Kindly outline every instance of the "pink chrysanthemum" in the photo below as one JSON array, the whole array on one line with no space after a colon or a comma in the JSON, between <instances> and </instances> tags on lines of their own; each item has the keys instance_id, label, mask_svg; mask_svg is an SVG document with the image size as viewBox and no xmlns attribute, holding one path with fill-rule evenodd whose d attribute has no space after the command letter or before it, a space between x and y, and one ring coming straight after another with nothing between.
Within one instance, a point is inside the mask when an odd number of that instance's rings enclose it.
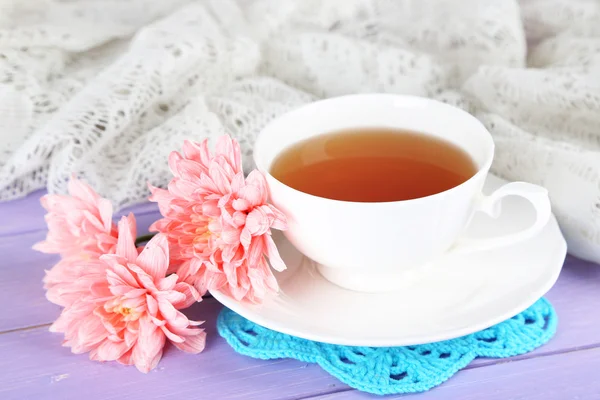
<instances>
[{"instance_id":1,"label":"pink chrysanthemum","mask_svg":"<svg viewBox=\"0 0 600 400\"><path fill-rule=\"evenodd\" d=\"M48 227L48 233L45 240L34 245L34 249L46 253L56 253L64 257L51 270L47 271L44 280L47 299L60 306L68 306L80 296L82 288L81 281L85 281L86 277L104 269L104 263L98 260L102 254L114 253L117 242L117 227L112 220L112 206L109 200L101 197L89 186L76 178L72 178L68 185L69 195L58 195L52 194L43 196L41 200L42 205L48 212L45 217ZM132 215L130 215L132 234L135 238L135 222ZM83 287L84 293L87 288Z\"/></svg>"},{"instance_id":2,"label":"pink chrysanthemum","mask_svg":"<svg viewBox=\"0 0 600 400\"><path fill-rule=\"evenodd\" d=\"M34 249L46 253L57 253L64 257L78 256L85 252L87 258L91 254L104 254L113 250L117 242L117 228L112 219L112 206L109 200L101 197L90 187L80 180L73 178L69 181L68 187L69 195L46 195L41 198L41 204L48 212L45 217L48 227L48 233L45 241L35 244Z\"/></svg>"},{"instance_id":3,"label":"pink chrysanthemum","mask_svg":"<svg viewBox=\"0 0 600 400\"><path fill-rule=\"evenodd\" d=\"M81 249L73 255L65 257L61 260L49 270L47 270L43 280L47 299L53 303L65 307L69 306L75 301L89 293L89 282L94 279L98 274L103 275L107 264L99 259L102 254L95 251L87 253ZM136 237L136 223L133 214L127 216L131 237ZM110 247L106 254L114 254L116 247L116 241L115 245ZM117 235L115 228L115 241Z\"/></svg>"},{"instance_id":4,"label":"pink chrysanthemum","mask_svg":"<svg viewBox=\"0 0 600 400\"><path fill-rule=\"evenodd\" d=\"M204 330L193 327L202 323L191 321L178 310L185 308L201 298L193 286L184 282L175 274L166 276L169 260L169 250L166 237L160 234L153 238L139 254L135 246L131 219L123 217L118 225L118 240L114 254L103 255L94 262L88 273L80 274L74 281L67 266L55 272L52 280L60 282L61 274L64 281L76 295L51 327L51 331L65 333L64 345L71 348L74 353L90 352L90 359L101 361L115 360L123 364L134 365L142 372L147 372L156 366L161 357L167 339L181 350L193 353L201 353L205 344Z\"/></svg>"},{"instance_id":5,"label":"pink chrysanthemum","mask_svg":"<svg viewBox=\"0 0 600 400\"><path fill-rule=\"evenodd\" d=\"M245 180L242 169L239 144L228 136L222 136L217 140L215 155L210 154L207 139L200 143L184 142L182 155L173 151L168 162L174 177L166 190L151 187L152 193L151 200L158 203L163 218L152 225L150 229L166 234L173 250L172 262L179 265L178 274L194 284L202 294L207 290L220 290L237 299L258 303L262 300L267 292L277 290L277 283L264 257L268 257L272 267L281 271L285 266L271 237L271 228L286 229L285 216L268 202L268 193L265 178L260 172L254 170Z\"/></svg>"}]
</instances>

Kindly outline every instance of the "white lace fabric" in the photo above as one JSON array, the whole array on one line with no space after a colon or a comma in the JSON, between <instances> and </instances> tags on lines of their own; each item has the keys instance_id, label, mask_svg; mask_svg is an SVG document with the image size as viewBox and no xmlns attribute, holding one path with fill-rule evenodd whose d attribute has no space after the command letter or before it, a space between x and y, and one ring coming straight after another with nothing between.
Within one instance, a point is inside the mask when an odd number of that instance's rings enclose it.
<instances>
[{"instance_id":1,"label":"white lace fabric","mask_svg":"<svg viewBox=\"0 0 600 400\"><path fill-rule=\"evenodd\" d=\"M186 139L197 140L229 133L241 142L246 170L252 167L251 154L255 135L268 121L290 109L319 98L359 92L389 92L432 97L461 107L478 117L494 135L497 149L493 172L508 179L529 181L548 187L556 216L574 255L600 262L600 2L592 0L523 0L519 1L441 0L169 0L0 0L0 200L15 199L42 187L53 193L63 193L71 173L81 176L119 208L146 200L148 195L147 182L163 186L170 178L166 156Z\"/></svg>"}]
</instances>

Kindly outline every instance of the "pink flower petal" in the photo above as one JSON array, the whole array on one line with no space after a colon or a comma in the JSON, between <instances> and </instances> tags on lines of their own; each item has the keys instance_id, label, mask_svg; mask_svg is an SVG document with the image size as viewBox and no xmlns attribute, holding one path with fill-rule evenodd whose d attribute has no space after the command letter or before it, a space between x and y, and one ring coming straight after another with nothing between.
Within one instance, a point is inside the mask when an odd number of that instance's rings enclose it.
<instances>
[{"instance_id":1,"label":"pink flower petal","mask_svg":"<svg viewBox=\"0 0 600 400\"><path fill-rule=\"evenodd\" d=\"M184 342L180 343L173 343L174 346L183 351L188 353L197 354L203 351L205 347L206 338L206 334L203 330L197 329L193 329L201 332L195 335L186 336Z\"/></svg>"},{"instance_id":2,"label":"pink flower petal","mask_svg":"<svg viewBox=\"0 0 600 400\"><path fill-rule=\"evenodd\" d=\"M125 298L135 298L146 295L147 291L147 289L143 288L139 289L131 289L126 292L123 294Z\"/></svg>"},{"instance_id":3,"label":"pink flower petal","mask_svg":"<svg viewBox=\"0 0 600 400\"><path fill-rule=\"evenodd\" d=\"M99 218L90 212L91 211L86 210L82 210L82 215L85 219L81 222L81 226L84 227L86 226L84 224L90 223L93 227L88 230L92 231L100 231L100 232L104 230L104 223L98 219Z\"/></svg>"},{"instance_id":4,"label":"pink flower petal","mask_svg":"<svg viewBox=\"0 0 600 400\"><path fill-rule=\"evenodd\" d=\"M237 254L238 256L238 252L240 245L238 244L239 240L236 242L232 242L236 244L223 246L222 257L223 261L226 262L232 262L234 258Z\"/></svg>"},{"instance_id":5,"label":"pink flower petal","mask_svg":"<svg viewBox=\"0 0 600 400\"><path fill-rule=\"evenodd\" d=\"M231 283L228 288L230 293L230 296L234 298L235 300L239 301L243 300L248 294L250 288L242 286L237 286L232 283ZM258 287L253 287L253 290L256 291Z\"/></svg>"},{"instance_id":6,"label":"pink flower petal","mask_svg":"<svg viewBox=\"0 0 600 400\"><path fill-rule=\"evenodd\" d=\"M220 210L218 206L218 200L207 200L202 203L202 213L207 216L210 217L218 217L220 214Z\"/></svg>"},{"instance_id":7,"label":"pink flower petal","mask_svg":"<svg viewBox=\"0 0 600 400\"><path fill-rule=\"evenodd\" d=\"M227 226L225 226L221 232L221 240L227 245L235 245L239 243L240 243L240 238L241 230Z\"/></svg>"},{"instance_id":8,"label":"pink flower petal","mask_svg":"<svg viewBox=\"0 0 600 400\"><path fill-rule=\"evenodd\" d=\"M168 290L170 291L165 291L161 292L158 296L164 299L173 305L176 304L186 301L186 295L177 291L173 290Z\"/></svg>"},{"instance_id":9,"label":"pink flower petal","mask_svg":"<svg viewBox=\"0 0 600 400\"><path fill-rule=\"evenodd\" d=\"M96 282L90 285L89 287L91 295L92 295L97 298L108 298L112 296L112 294L106 282L105 282L99 281L101 282Z\"/></svg>"},{"instance_id":10,"label":"pink flower petal","mask_svg":"<svg viewBox=\"0 0 600 400\"><path fill-rule=\"evenodd\" d=\"M48 228L48 234L45 241L39 243L34 246L36 250L49 253L58 253L64 256L72 256L84 253L104 253L113 249L116 242L116 230L112 220L112 208L109 201L100 197L86 184L72 177L69 183L70 195L45 195L40 200L43 207L48 211L45 217Z\"/></svg>"},{"instance_id":11,"label":"pink flower petal","mask_svg":"<svg viewBox=\"0 0 600 400\"><path fill-rule=\"evenodd\" d=\"M132 359L137 369L142 372L146 373L155 368L162 356L163 349L165 342L165 336L161 329L156 326L149 319L140 319L140 326L138 340L133 348Z\"/></svg>"},{"instance_id":12,"label":"pink flower petal","mask_svg":"<svg viewBox=\"0 0 600 400\"><path fill-rule=\"evenodd\" d=\"M247 256L247 262L250 267L254 267L260 263L264 253L266 252L266 245L260 237L252 240L248 249Z\"/></svg>"},{"instance_id":13,"label":"pink flower petal","mask_svg":"<svg viewBox=\"0 0 600 400\"><path fill-rule=\"evenodd\" d=\"M85 344L89 346L99 342L103 340L107 335L107 333L100 319L92 315L88 315L81 323L78 330L78 337L80 342Z\"/></svg>"},{"instance_id":14,"label":"pink flower petal","mask_svg":"<svg viewBox=\"0 0 600 400\"><path fill-rule=\"evenodd\" d=\"M158 280L164 278L169 264L169 251L167 237L163 234L157 234L147 244L144 249L134 262L139 266L149 275L155 280Z\"/></svg>"},{"instance_id":15,"label":"pink flower petal","mask_svg":"<svg viewBox=\"0 0 600 400\"><path fill-rule=\"evenodd\" d=\"M157 286L157 289L161 291L165 291L172 290L178 282L179 278L177 274L171 274L171 275L165 278L159 280L159 282Z\"/></svg>"},{"instance_id":16,"label":"pink flower petal","mask_svg":"<svg viewBox=\"0 0 600 400\"><path fill-rule=\"evenodd\" d=\"M219 192L219 188L211 177L207 175L203 175L200 180L198 187L198 189L202 190L203 192L210 193L214 193Z\"/></svg>"},{"instance_id":17,"label":"pink flower petal","mask_svg":"<svg viewBox=\"0 0 600 400\"><path fill-rule=\"evenodd\" d=\"M174 197L170 193L169 191L161 188L155 187L148 183L149 190L151 191L151 195L148 200L158 203L159 209L162 215L168 214L170 210L170 205L171 201ZM150 230L151 232L154 231L151 227Z\"/></svg>"},{"instance_id":18,"label":"pink flower petal","mask_svg":"<svg viewBox=\"0 0 600 400\"><path fill-rule=\"evenodd\" d=\"M235 264L229 263L224 263L223 266L223 270L227 278L228 284L232 287L236 288L238 287L237 276L237 269Z\"/></svg>"},{"instance_id":19,"label":"pink flower petal","mask_svg":"<svg viewBox=\"0 0 600 400\"><path fill-rule=\"evenodd\" d=\"M243 198L237 198L239 199L235 199L232 203L233 208L238 211L244 211L248 210L251 206L251 203L247 200Z\"/></svg>"},{"instance_id":20,"label":"pink flower petal","mask_svg":"<svg viewBox=\"0 0 600 400\"><path fill-rule=\"evenodd\" d=\"M161 320L153 316L150 316L150 320L158 327L162 327L166 325L167 321L163 320Z\"/></svg>"},{"instance_id":21,"label":"pink flower petal","mask_svg":"<svg viewBox=\"0 0 600 400\"><path fill-rule=\"evenodd\" d=\"M200 155L200 160L201 164L207 168L212 158L212 156L209 149L209 143L208 139L204 139L199 145Z\"/></svg>"},{"instance_id":22,"label":"pink flower petal","mask_svg":"<svg viewBox=\"0 0 600 400\"><path fill-rule=\"evenodd\" d=\"M262 236L266 246L266 253L270 263L273 268L278 271L282 271L286 269L286 266L280 255L276 246L271 236L267 234L267 235Z\"/></svg>"},{"instance_id":23,"label":"pink flower petal","mask_svg":"<svg viewBox=\"0 0 600 400\"><path fill-rule=\"evenodd\" d=\"M184 282L180 282L175 286L175 290L183 294L185 298L182 302L173 302L173 306L178 310L187 308L193 304L202 300L202 298L200 294L193 286L188 283Z\"/></svg>"},{"instance_id":24,"label":"pink flower petal","mask_svg":"<svg viewBox=\"0 0 600 400\"><path fill-rule=\"evenodd\" d=\"M231 189L233 193L238 193L244 185L245 184L245 180L243 172L239 171L234 177L231 184Z\"/></svg>"},{"instance_id":25,"label":"pink flower petal","mask_svg":"<svg viewBox=\"0 0 600 400\"><path fill-rule=\"evenodd\" d=\"M269 231L270 227L270 222L268 216L262 207L258 207L251 211L248 215L246 219L246 227L251 235L254 236L262 235Z\"/></svg>"},{"instance_id":26,"label":"pink flower petal","mask_svg":"<svg viewBox=\"0 0 600 400\"><path fill-rule=\"evenodd\" d=\"M148 313L152 316L156 316L158 311L158 304L156 300L153 296L147 295L146 296L146 301L148 309Z\"/></svg>"},{"instance_id":27,"label":"pink flower petal","mask_svg":"<svg viewBox=\"0 0 600 400\"><path fill-rule=\"evenodd\" d=\"M175 196L180 197L191 200L194 198L194 193L197 189L197 185L192 182L176 178L171 181L168 186L168 190Z\"/></svg>"},{"instance_id":28,"label":"pink flower petal","mask_svg":"<svg viewBox=\"0 0 600 400\"><path fill-rule=\"evenodd\" d=\"M207 271L197 277L194 281L194 286L198 291L200 293L205 293L209 290L218 290L227 284L226 277L221 273L215 273Z\"/></svg>"},{"instance_id":29,"label":"pink flower petal","mask_svg":"<svg viewBox=\"0 0 600 400\"><path fill-rule=\"evenodd\" d=\"M176 274L179 276L182 281L185 281L196 274L201 267L203 262L195 258L182 263L178 269Z\"/></svg>"},{"instance_id":30,"label":"pink flower petal","mask_svg":"<svg viewBox=\"0 0 600 400\"><path fill-rule=\"evenodd\" d=\"M266 203L268 199L268 191L266 181L264 176L259 170L255 170L250 173L246 179L246 185L256 188L260 196L259 198L255 199L251 203L255 206L261 205Z\"/></svg>"},{"instance_id":31,"label":"pink flower petal","mask_svg":"<svg viewBox=\"0 0 600 400\"><path fill-rule=\"evenodd\" d=\"M161 329L167 338L168 339L173 343L180 343L184 342L185 339L177 335L172 332L165 326L160 326Z\"/></svg>"},{"instance_id":32,"label":"pink flower petal","mask_svg":"<svg viewBox=\"0 0 600 400\"><path fill-rule=\"evenodd\" d=\"M178 167L178 162L184 158L178 153L179 152L173 151L169 154L168 161L168 165L171 171L174 176L180 177Z\"/></svg>"},{"instance_id":33,"label":"pink flower petal","mask_svg":"<svg viewBox=\"0 0 600 400\"><path fill-rule=\"evenodd\" d=\"M113 342L109 340L106 340L96 348L97 356L97 360L102 361L113 361L118 359L130 349L123 341L119 342Z\"/></svg>"},{"instance_id":34,"label":"pink flower petal","mask_svg":"<svg viewBox=\"0 0 600 400\"><path fill-rule=\"evenodd\" d=\"M140 288L138 282L128 269L120 264L116 263L112 265L112 269L106 271L107 280L110 286L124 286L136 288ZM112 260L115 258L109 258L107 257L103 260Z\"/></svg>"},{"instance_id":35,"label":"pink flower petal","mask_svg":"<svg viewBox=\"0 0 600 400\"><path fill-rule=\"evenodd\" d=\"M241 153L239 143L227 135L221 135L217 140L215 148L215 159L220 157L227 160L234 174L240 173L241 169Z\"/></svg>"},{"instance_id":36,"label":"pink flower petal","mask_svg":"<svg viewBox=\"0 0 600 400\"><path fill-rule=\"evenodd\" d=\"M82 200L87 203L91 204L95 204L99 197L91 187L82 181L73 177L69 180L68 187L68 191L71 196L76 197Z\"/></svg>"},{"instance_id":37,"label":"pink flower petal","mask_svg":"<svg viewBox=\"0 0 600 400\"><path fill-rule=\"evenodd\" d=\"M240 198L246 201L248 205L247 209L256 205L261 204L262 194L257 186L250 185L246 185L240 189L239 194Z\"/></svg>"},{"instance_id":38,"label":"pink flower petal","mask_svg":"<svg viewBox=\"0 0 600 400\"><path fill-rule=\"evenodd\" d=\"M133 350L130 350L124 354L116 361L124 365L132 365L134 364L133 359Z\"/></svg>"},{"instance_id":39,"label":"pink flower petal","mask_svg":"<svg viewBox=\"0 0 600 400\"><path fill-rule=\"evenodd\" d=\"M206 174L207 170L200 164L198 162L189 160L182 158L179 154L174 152L169 158L169 163L172 171L174 171L174 175L184 180L189 181L196 181L200 178L202 174Z\"/></svg>"},{"instance_id":40,"label":"pink flower petal","mask_svg":"<svg viewBox=\"0 0 600 400\"><path fill-rule=\"evenodd\" d=\"M179 311L175 309L171 303L163 298L158 298L159 311L168 322L171 325L178 327L184 327L188 326L188 322L187 317Z\"/></svg>"},{"instance_id":41,"label":"pink flower petal","mask_svg":"<svg viewBox=\"0 0 600 400\"><path fill-rule=\"evenodd\" d=\"M273 214L273 221L271 225L271 228L279 230L283 230L282 231L287 229L287 219L285 215L275 207L271 205L267 205L271 210Z\"/></svg>"},{"instance_id":42,"label":"pink flower petal","mask_svg":"<svg viewBox=\"0 0 600 400\"><path fill-rule=\"evenodd\" d=\"M240 235L240 242L243 246L244 248L248 249L250 245L252 240L252 236L249 229L246 227L244 227Z\"/></svg>"},{"instance_id":43,"label":"pink flower petal","mask_svg":"<svg viewBox=\"0 0 600 400\"><path fill-rule=\"evenodd\" d=\"M202 164L201 146L191 141L185 140L183 144L182 149L185 158L191 160L196 161ZM208 156L204 157L208 159Z\"/></svg>"},{"instance_id":44,"label":"pink flower petal","mask_svg":"<svg viewBox=\"0 0 600 400\"><path fill-rule=\"evenodd\" d=\"M131 262L135 262L138 255L137 250L135 246L135 238L131 234L131 227L130 225L131 221L126 217L122 217L119 222L118 227L119 235L117 245L116 254L123 257Z\"/></svg>"},{"instance_id":45,"label":"pink flower petal","mask_svg":"<svg viewBox=\"0 0 600 400\"><path fill-rule=\"evenodd\" d=\"M212 162L209 168L209 173L214 183L217 187L218 193L225 194L231 191L231 185L226 173L223 169L219 164Z\"/></svg>"},{"instance_id":46,"label":"pink flower petal","mask_svg":"<svg viewBox=\"0 0 600 400\"><path fill-rule=\"evenodd\" d=\"M129 224L129 228L131 237L135 239L137 236L137 225L135 217L133 213L129 213L127 216L127 220Z\"/></svg>"},{"instance_id":47,"label":"pink flower petal","mask_svg":"<svg viewBox=\"0 0 600 400\"><path fill-rule=\"evenodd\" d=\"M215 156L223 156L230 159L233 154L232 138L227 135L222 135L217 138L215 149Z\"/></svg>"},{"instance_id":48,"label":"pink flower petal","mask_svg":"<svg viewBox=\"0 0 600 400\"><path fill-rule=\"evenodd\" d=\"M152 290L156 290L155 282L151 276L144 270L140 267L135 264L129 263L127 266L129 270L135 273L136 278L140 283L142 287Z\"/></svg>"},{"instance_id":49,"label":"pink flower petal","mask_svg":"<svg viewBox=\"0 0 600 400\"><path fill-rule=\"evenodd\" d=\"M58 253L59 251L57 248L46 241L36 242L32 247L32 249L44 253Z\"/></svg>"}]
</instances>

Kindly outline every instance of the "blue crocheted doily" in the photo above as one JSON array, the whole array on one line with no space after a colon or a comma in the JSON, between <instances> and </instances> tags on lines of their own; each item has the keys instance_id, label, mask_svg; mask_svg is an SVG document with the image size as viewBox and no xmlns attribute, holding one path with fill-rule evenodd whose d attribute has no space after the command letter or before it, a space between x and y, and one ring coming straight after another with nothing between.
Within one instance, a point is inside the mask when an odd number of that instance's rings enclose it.
<instances>
[{"instance_id":1,"label":"blue crocheted doily","mask_svg":"<svg viewBox=\"0 0 600 400\"><path fill-rule=\"evenodd\" d=\"M237 353L260 359L292 358L305 362L317 363L326 371L348 385L359 390L376 394L392 394L422 392L441 384L477 357L503 358L526 353L546 343L556 332L557 316L550 303L542 298L526 310L510 319L484 330L463 337L435 343L402 347L360 347L333 345L307 340L270 330L254 323L224 307L217 320L217 327L220 334Z\"/></svg>"}]
</instances>

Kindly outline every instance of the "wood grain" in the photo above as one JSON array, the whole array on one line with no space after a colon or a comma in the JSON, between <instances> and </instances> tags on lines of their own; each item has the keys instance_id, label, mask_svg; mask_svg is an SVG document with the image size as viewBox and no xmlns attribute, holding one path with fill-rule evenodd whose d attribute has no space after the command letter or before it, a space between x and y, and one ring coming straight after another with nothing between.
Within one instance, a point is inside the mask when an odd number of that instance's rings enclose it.
<instances>
[{"instance_id":1,"label":"wood grain","mask_svg":"<svg viewBox=\"0 0 600 400\"><path fill-rule=\"evenodd\" d=\"M586 399L595 400L600 398L600 385L597 381L600 377L600 347L583 351L578 351L555 355L551 357L541 357L514 362L505 362L491 366L460 371L446 383L425 393L412 396L390 396L385 399L391 399L446 400L450 399L471 400L508 400L512 399L541 400L582 400ZM304 397L316 400L333 400L374 399L379 397L352 390L348 390L326 395Z\"/></svg>"},{"instance_id":2,"label":"wood grain","mask_svg":"<svg viewBox=\"0 0 600 400\"><path fill-rule=\"evenodd\" d=\"M33 398L40 399L80 399L83 395L89 400L126 398L130 400L153 398L186 398L244 399L253 400L312 398L321 394L340 393L325 398L373 398L352 390L314 365L291 360L260 361L238 355L215 333L215 319L221 307L213 298L188 310L190 317L205 320L209 339L207 349L201 355L190 355L169 348L157 369L145 375L132 368L121 366L115 363L100 363L89 361L85 355L74 355L60 345L61 335L49 333L45 327L0 334L0 372L0 398L5 400ZM471 365L438 388L415 397L426 399L491 399L502 400L514 398L547 400L554 399L598 399L590 395L600 392L600 348L583 350L513 361L500 361L493 365Z\"/></svg>"},{"instance_id":3,"label":"wood grain","mask_svg":"<svg viewBox=\"0 0 600 400\"><path fill-rule=\"evenodd\" d=\"M232 399L262 400L267 399L289 399L312 395L338 388L347 388L315 365L289 360L260 361L238 355L217 334L215 328L216 317L221 307L214 299L207 299L204 304L199 304L188 310L187 314L196 319L206 320L208 339L206 351L199 355L191 355L169 348L157 369L145 375L130 367L121 366L115 363L100 363L89 361L85 355L74 355L66 348L61 347L61 335L48 332L46 327L0 334L0 400L29 399L100 399L123 399L134 400L167 398Z\"/></svg>"},{"instance_id":4,"label":"wood grain","mask_svg":"<svg viewBox=\"0 0 600 400\"><path fill-rule=\"evenodd\" d=\"M238 355L215 333L215 320L221 306L212 298L185 311L193 318L205 319L209 338L206 352L196 356L169 349L157 370L145 375L132 368L110 363L102 364L89 361L85 355L72 355L69 350L60 346L61 336L47 332L47 326L59 313L59 308L46 301L41 281L45 269L51 267L58 258L32 251L31 246L46 235L42 210L35 195L25 199L0 205L0 218L3 222L0 231L0 274L0 300L3 305L0 309L0 399L106 399L189 398L244 399L358 398L371 397L353 391L314 365L291 360L260 361ZM600 336L600 267L569 257L556 286L547 294L559 314L559 328L556 336L550 343L534 352L507 361L478 359L441 387L414 398L509 399L515 398L550 399L600 399L600 375L598 367ZM138 217L140 234L159 216L153 203L132 208ZM568 383L572 390L560 388Z\"/></svg>"}]
</instances>

